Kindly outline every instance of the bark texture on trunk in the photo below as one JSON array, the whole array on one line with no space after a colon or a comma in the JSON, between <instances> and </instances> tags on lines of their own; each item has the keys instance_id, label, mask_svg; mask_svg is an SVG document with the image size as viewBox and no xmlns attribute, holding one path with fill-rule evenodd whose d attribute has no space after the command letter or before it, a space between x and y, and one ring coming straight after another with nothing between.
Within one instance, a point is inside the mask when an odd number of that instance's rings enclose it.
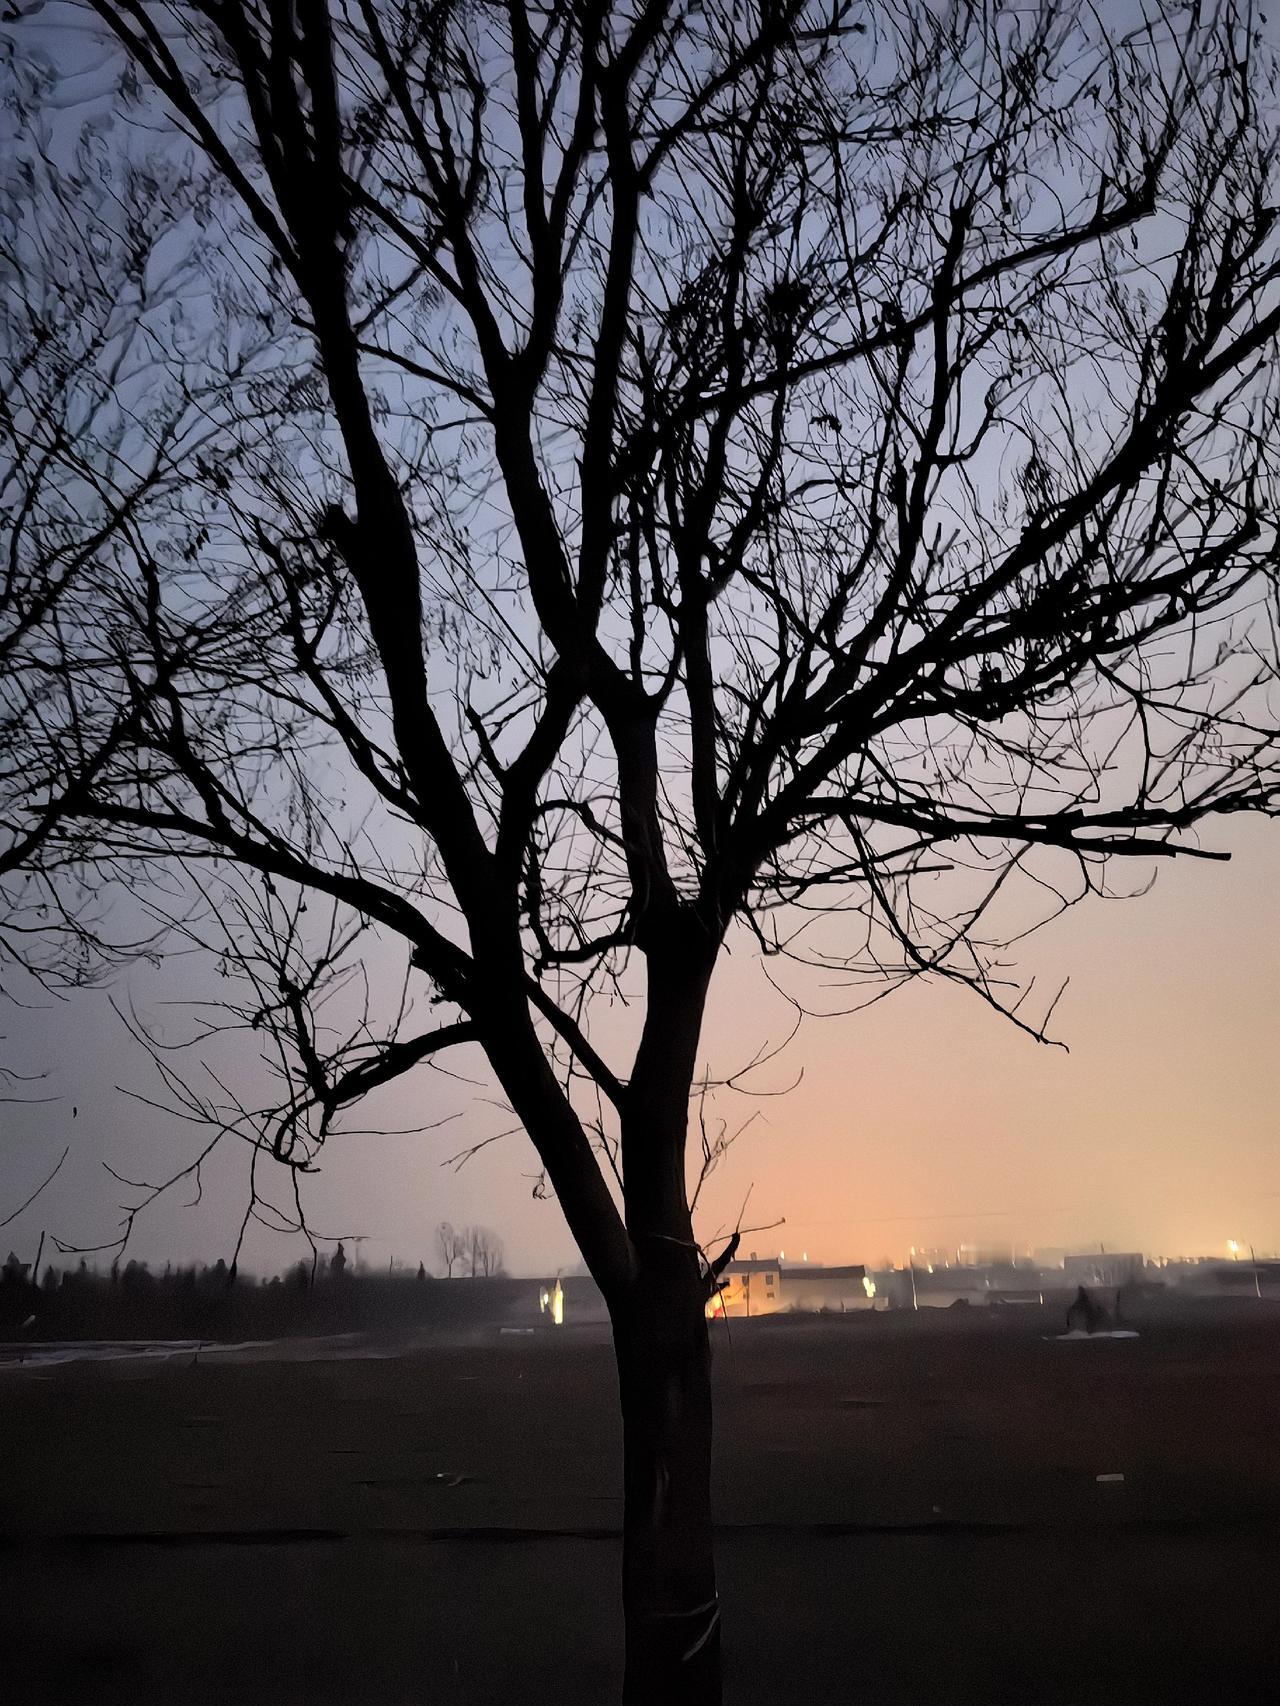
<instances>
[{"instance_id":1,"label":"bark texture on trunk","mask_svg":"<svg viewBox=\"0 0 1280 1706\"><path fill-rule=\"evenodd\" d=\"M635 1284L613 1313L624 1434L624 1522L623 1589L625 1632L624 1706L721 1706L720 1618L714 1566L711 1503L712 1400L705 1295L696 1250L656 1238L641 1248Z\"/></svg>"}]
</instances>

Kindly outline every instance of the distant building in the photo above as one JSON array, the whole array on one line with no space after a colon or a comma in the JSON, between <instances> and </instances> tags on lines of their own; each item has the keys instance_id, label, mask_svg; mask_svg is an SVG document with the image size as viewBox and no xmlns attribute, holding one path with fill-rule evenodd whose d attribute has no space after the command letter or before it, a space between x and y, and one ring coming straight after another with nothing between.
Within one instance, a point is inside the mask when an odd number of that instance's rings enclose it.
<instances>
[{"instance_id":1,"label":"distant building","mask_svg":"<svg viewBox=\"0 0 1280 1706\"><path fill-rule=\"evenodd\" d=\"M917 1264L876 1276L882 1293L891 1309L947 1308L958 1301L976 1303L985 1303L988 1283L984 1274L967 1267L922 1266Z\"/></svg>"},{"instance_id":2,"label":"distant building","mask_svg":"<svg viewBox=\"0 0 1280 1706\"><path fill-rule=\"evenodd\" d=\"M1112 1288L1141 1281L1144 1271L1144 1256L1139 1253L1098 1253L1065 1255L1063 1266L1064 1282L1069 1286Z\"/></svg>"},{"instance_id":3,"label":"distant building","mask_svg":"<svg viewBox=\"0 0 1280 1706\"><path fill-rule=\"evenodd\" d=\"M958 1247L956 1254L956 1264L961 1267L976 1268L1026 1267L1032 1264L1030 1248L1010 1243L989 1246L963 1244Z\"/></svg>"},{"instance_id":4,"label":"distant building","mask_svg":"<svg viewBox=\"0 0 1280 1706\"><path fill-rule=\"evenodd\" d=\"M1199 1297L1232 1296L1280 1299L1280 1261L1273 1259L1257 1259L1248 1261L1238 1260L1201 1264L1180 1280L1180 1290Z\"/></svg>"},{"instance_id":5,"label":"distant building","mask_svg":"<svg viewBox=\"0 0 1280 1706\"><path fill-rule=\"evenodd\" d=\"M874 1308L874 1292L869 1292L866 1283L866 1269L863 1264L827 1267L805 1264L787 1266L780 1271L782 1307L789 1312L851 1312Z\"/></svg>"},{"instance_id":6,"label":"distant building","mask_svg":"<svg viewBox=\"0 0 1280 1706\"><path fill-rule=\"evenodd\" d=\"M939 1309L961 1304L984 1307L1041 1304L1044 1293L1043 1279L1037 1269L1010 1262L1007 1258L997 1263L980 1267L922 1267L919 1263L884 1276L883 1288L892 1308Z\"/></svg>"},{"instance_id":7,"label":"distant building","mask_svg":"<svg viewBox=\"0 0 1280 1706\"><path fill-rule=\"evenodd\" d=\"M1167 1285L1177 1285L1202 1275L1218 1264L1218 1258L1194 1257L1162 1257L1156 1259L1153 1265L1158 1268L1161 1282Z\"/></svg>"},{"instance_id":8,"label":"distant building","mask_svg":"<svg viewBox=\"0 0 1280 1706\"><path fill-rule=\"evenodd\" d=\"M780 1260L775 1258L762 1260L751 1259L729 1263L722 1273L720 1287L708 1302L707 1311L708 1316L749 1317L777 1313L782 1307L782 1270Z\"/></svg>"},{"instance_id":9,"label":"distant building","mask_svg":"<svg viewBox=\"0 0 1280 1706\"><path fill-rule=\"evenodd\" d=\"M926 1247L922 1246L913 1248L913 1260L916 1267L930 1272L936 1269L945 1269L958 1265L959 1249L954 1246L940 1246Z\"/></svg>"},{"instance_id":10,"label":"distant building","mask_svg":"<svg viewBox=\"0 0 1280 1706\"><path fill-rule=\"evenodd\" d=\"M874 1287L869 1289L864 1265L825 1267L815 1264L784 1264L781 1258L753 1259L731 1262L723 1272L719 1289L706 1306L708 1315L744 1318L781 1313L848 1312L873 1308Z\"/></svg>"}]
</instances>

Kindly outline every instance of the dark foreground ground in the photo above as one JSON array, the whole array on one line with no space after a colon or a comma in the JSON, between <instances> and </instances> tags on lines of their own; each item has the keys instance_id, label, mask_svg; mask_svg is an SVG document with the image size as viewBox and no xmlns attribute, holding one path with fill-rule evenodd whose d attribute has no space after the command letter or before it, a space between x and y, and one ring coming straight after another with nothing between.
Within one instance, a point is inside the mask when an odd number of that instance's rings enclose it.
<instances>
[{"instance_id":1,"label":"dark foreground ground","mask_svg":"<svg viewBox=\"0 0 1280 1706\"><path fill-rule=\"evenodd\" d=\"M430 1347L328 1345L141 1361L0 1368L0 1696L16 1702L350 1706L608 1706L618 1685L618 1441L610 1350L598 1332L566 1330ZM1280 1307L1161 1309L1134 1340L1058 1343L1056 1315L873 1317L718 1327L720 1550L729 1706L952 1706L1097 1706L1280 1699Z\"/></svg>"}]
</instances>

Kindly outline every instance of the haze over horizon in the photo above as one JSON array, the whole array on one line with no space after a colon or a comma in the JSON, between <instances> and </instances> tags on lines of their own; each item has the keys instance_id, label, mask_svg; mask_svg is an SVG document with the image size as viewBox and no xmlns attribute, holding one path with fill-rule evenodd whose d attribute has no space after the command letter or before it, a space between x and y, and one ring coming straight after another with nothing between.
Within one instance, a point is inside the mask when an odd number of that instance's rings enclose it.
<instances>
[{"instance_id":1,"label":"haze over horizon","mask_svg":"<svg viewBox=\"0 0 1280 1706\"><path fill-rule=\"evenodd\" d=\"M1274 1138L1280 1095L1280 835L1271 823L1230 820L1204 826L1200 840L1235 852L1229 866L1182 858L1160 862L1154 892L1131 902L1088 901L1013 952L1046 992L1071 979L1053 1020L1070 1053L1036 1044L961 988L917 982L853 1017L807 1020L791 1047L748 1079L757 1096L722 1091L710 1114L746 1129L705 1189L698 1225L706 1243L744 1218L744 1249L803 1251L824 1262L901 1258L914 1245L1015 1242L1046 1246L1134 1248L1153 1254L1222 1252L1229 1237L1262 1250L1280 1249L1280 1167ZM0 1027L6 1065L49 1080L0 1089L0 1222L27 1197L70 1144L66 1165L28 1210L0 1229L0 1244L33 1258L42 1231L67 1244L98 1245L116 1237L121 1205L139 1196L115 1179L157 1180L193 1159L205 1138L128 1094L157 1095L154 1071L100 988L5 1014ZM501 1233L512 1271L547 1271L578 1260L556 1205L533 1198L540 1163L521 1134L490 1142L459 1171L441 1163L511 1127L475 1049L448 1061L471 1085L423 1069L351 1116L379 1132L333 1137L303 1199L317 1235L362 1236L365 1260L433 1264L437 1223L483 1223ZM128 1253L155 1263L229 1257L244 1213L247 1156L243 1148L213 1157L204 1169L201 1202L188 1180L137 1222ZM787 1037L793 1014L740 944L718 967L700 1058L721 1078ZM61 22L50 24L66 125L114 96L108 57ZM142 964L115 986L153 1024L183 1028L165 1002L217 993L209 967L175 956L158 975ZM306 1244L250 1225L242 1265L270 1272L298 1258ZM813 974L803 988L808 1004L839 1008L849 994ZM1119 860L1111 880L1139 887L1149 868ZM288 1209L288 1181L267 1179L267 1194ZM425 1135L392 1133L443 1120Z\"/></svg>"},{"instance_id":2,"label":"haze over horizon","mask_svg":"<svg viewBox=\"0 0 1280 1706\"><path fill-rule=\"evenodd\" d=\"M752 1121L707 1184L699 1217L703 1240L732 1227L746 1198L744 1247L830 1262L904 1259L909 1247L1008 1244L1139 1249L1149 1254L1224 1254L1227 1238L1266 1252L1280 1248L1280 1166L1274 1149L1280 1073L1276 1014L1280 983L1280 838L1267 822L1235 822L1204 832L1204 845L1233 849L1229 865L1180 858L1161 865L1152 893L1130 901L1088 901L1021 946L1016 962L1048 991L1070 976L1052 1027L1070 1052L1035 1043L962 989L914 983L860 1014L806 1022L788 1049L747 1080L761 1095L721 1092L714 1109L731 1127ZM119 1205L137 1198L102 1167L132 1179L154 1179L195 1157L202 1139L127 1093L157 1094L154 1071L99 988L6 1016L6 1057L19 1071L50 1074L25 1090L57 1099L6 1104L0 1146L0 1218L13 1212L71 1144L59 1177L0 1236L28 1261L46 1229L45 1260L66 1261L51 1243L99 1244L118 1235ZM443 1118L440 1129L420 1135L335 1136L303 1198L317 1235L365 1235L363 1261L435 1264L437 1223L485 1223L503 1236L510 1271L538 1273L578 1261L555 1203L532 1200L537 1161L522 1135L493 1142L456 1171L445 1158L510 1126L468 1051L457 1063L477 1087L421 1072L368 1110L369 1123L385 1129ZM229 1257L245 1209L245 1151L212 1157L197 1207L187 1180L138 1220L127 1253L154 1264ZM788 1035L794 1018L751 959L739 953L721 962L702 1056L713 1076L725 1076ZM306 1244L250 1226L241 1262L248 1271L273 1272L298 1258ZM142 967L125 981L141 1011L170 1022ZM814 982L803 991L807 1004L841 1005L842 993ZM287 1207L288 1191L267 1176L267 1195Z\"/></svg>"}]
</instances>

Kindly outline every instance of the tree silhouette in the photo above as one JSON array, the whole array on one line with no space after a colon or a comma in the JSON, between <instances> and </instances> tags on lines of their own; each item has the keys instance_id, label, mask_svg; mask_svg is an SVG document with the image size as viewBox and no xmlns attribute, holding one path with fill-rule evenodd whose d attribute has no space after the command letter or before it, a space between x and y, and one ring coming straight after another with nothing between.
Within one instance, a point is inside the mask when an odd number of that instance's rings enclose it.
<instances>
[{"instance_id":1,"label":"tree silhouette","mask_svg":"<svg viewBox=\"0 0 1280 1706\"><path fill-rule=\"evenodd\" d=\"M706 1255L694 1231L686 1143L708 985L726 944L835 969L868 1000L920 973L963 984L1037 1036L1050 1016L1011 981L1000 947L1108 881L1109 861L1206 852L1195 832L1211 816L1276 806L1274 567L1278 296L1273 67L1246 5L1173 6L1112 25L1056 0L1001 10L957 0L703 0L467 0L200 0L182 11L137 0L88 0L120 73L74 138L47 122L36 17L16 86L14 200L3 243L11 461L3 482L4 947L40 976L85 978L147 934L114 898L147 885L148 914L217 947L226 1025L251 1029L285 1086L267 1109L224 1103L156 1056L179 1107L299 1176L346 1108L454 1048L482 1050L610 1307L624 1416L626 1700L715 1702L720 1642L711 1537L708 1294L737 1241ZM622 990L641 1019L624 1055L606 1059L591 998ZM360 968L396 947L404 979L392 1000Z\"/></svg>"},{"instance_id":2,"label":"tree silhouette","mask_svg":"<svg viewBox=\"0 0 1280 1706\"><path fill-rule=\"evenodd\" d=\"M466 1232L458 1233L450 1222L441 1222L437 1230L437 1243L446 1278L452 1278L455 1265L465 1256L467 1239Z\"/></svg>"},{"instance_id":3,"label":"tree silhouette","mask_svg":"<svg viewBox=\"0 0 1280 1706\"><path fill-rule=\"evenodd\" d=\"M500 1274L503 1268L503 1240L488 1228L476 1226L468 1229L466 1233L466 1251L472 1277L491 1277Z\"/></svg>"}]
</instances>

